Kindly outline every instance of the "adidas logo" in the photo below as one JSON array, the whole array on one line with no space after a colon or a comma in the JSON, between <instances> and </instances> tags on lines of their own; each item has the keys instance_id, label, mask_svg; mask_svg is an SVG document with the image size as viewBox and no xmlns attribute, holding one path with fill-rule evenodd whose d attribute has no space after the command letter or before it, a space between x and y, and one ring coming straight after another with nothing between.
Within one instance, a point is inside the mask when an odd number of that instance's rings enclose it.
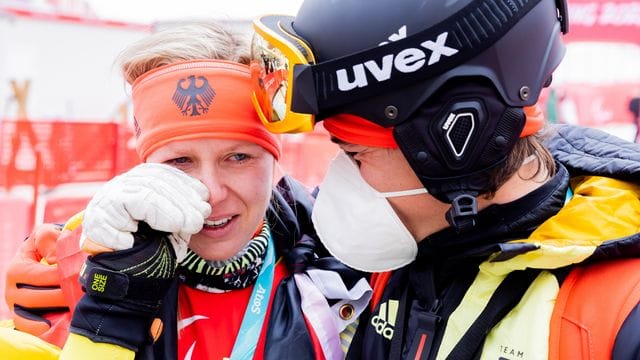
<instances>
[{"instance_id":1,"label":"adidas logo","mask_svg":"<svg viewBox=\"0 0 640 360\"><path fill-rule=\"evenodd\" d=\"M381 304L379 308L378 314L371 319L371 324L374 328L377 333L390 340L393 336L395 323L396 322L399 300L389 300L386 302Z\"/></svg>"}]
</instances>

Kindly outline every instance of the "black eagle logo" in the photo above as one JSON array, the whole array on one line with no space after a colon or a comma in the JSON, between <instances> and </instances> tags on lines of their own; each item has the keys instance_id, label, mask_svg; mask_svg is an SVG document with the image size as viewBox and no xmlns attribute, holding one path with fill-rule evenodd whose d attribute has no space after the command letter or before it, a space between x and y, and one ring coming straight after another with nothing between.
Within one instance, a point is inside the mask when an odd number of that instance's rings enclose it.
<instances>
[{"instance_id":1,"label":"black eagle logo","mask_svg":"<svg viewBox=\"0 0 640 360\"><path fill-rule=\"evenodd\" d=\"M198 77L191 75L186 79L182 79L178 81L176 89L172 97L172 101L177 105L183 115L188 116L196 116L208 112L209 107L213 100L216 94L212 87L209 84L208 80L203 76ZM189 83L185 89L184 84L188 79Z\"/></svg>"}]
</instances>

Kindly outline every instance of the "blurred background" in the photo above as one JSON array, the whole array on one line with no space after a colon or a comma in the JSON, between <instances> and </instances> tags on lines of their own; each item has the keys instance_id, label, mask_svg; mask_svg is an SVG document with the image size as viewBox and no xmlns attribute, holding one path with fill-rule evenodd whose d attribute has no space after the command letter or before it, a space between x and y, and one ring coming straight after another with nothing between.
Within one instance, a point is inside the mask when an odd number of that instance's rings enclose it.
<instances>
[{"instance_id":1,"label":"blurred background","mask_svg":"<svg viewBox=\"0 0 640 360\"><path fill-rule=\"evenodd\" d=\"M180 0L0 0L0 319L9 316L4 300L4 272L7 262L34 225L44 222L64 223L69 217L82 209L97 187L112 177L128 169L138 161L134 150L129 92L113 63L116 55L130 43L155 31L178 21L214 18L251 34L251 19L260 14L273 13L295 14L302 0ZM569 0L569 33L566 37L567 55L555 74L552 85L544 91L540 100L549 122L574 124L601 129L629 141L638 141L638 115L640 104L640 0ZM281 163L285 170L312 188L320 182L326 166L337 150L319 125L313 133L300 135L284 135L284 154Z\"/></svg>"}]
</instances>

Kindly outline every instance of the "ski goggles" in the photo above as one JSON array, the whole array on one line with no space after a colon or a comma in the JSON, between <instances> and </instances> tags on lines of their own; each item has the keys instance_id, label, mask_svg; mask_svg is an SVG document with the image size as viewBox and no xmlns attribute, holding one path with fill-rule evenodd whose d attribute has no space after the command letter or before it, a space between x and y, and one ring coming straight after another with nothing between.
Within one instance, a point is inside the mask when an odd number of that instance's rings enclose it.
<instances>
[{"instance_id":1,"label":"ski goggles","mask_svg":"<svg viewBox=\"0 0 640 360\"><path fill-rule=\"evenodd\" d=\"M298 89L299 84L296 80L296 66L314 64L315 60L312 52L308 45L288 31L283 28L283 24L290 24L293 17L272 15L254 20L255 33L251 45L252 60L250 65L253 85L253 92L252 101L260 118L269 131L276 133L294 133L312 131L314 123L313 108L305 111L296 111L292 109L293 102L298 103L300 96L293 95Z\"/></svg>"},{"instance_id":2,"label":"ski goggles","mask_svg":"<svg viewBox=\"0 0 640 360\"><path fill-rule=\"evenodd\" d=\"M253 20L254 33L251 48L251 71L253 86L252 100L258 115L268 130L275 133L295 133L311 131L316 120L340 113L341 107L366 98L378 92L403 83L402 79L364 86L356 81L350 80L346 69L357 67L366 59L383 57L389 49L400 49L404 46L419 41L418 37L412 36L383 48L377 47L336 59L317 63L310 46L296 34L291 25L295 17L283 15L267 15ZM379 124L384 126L395 125L387 123Z\"/></svg>"},{"instance_id":3,"label":"ski goggles","mask_svg":"<svg viewBox=\"0 0 640 360\"><path fill-rule=\"evenodd\" d=\"M254 33L251 48L251 71L253 86L252 100L259 117L268 130L275 133L295 133L311 131L317 118L321 119L339 112L340 107L368 97L382 89L382 85L387 89L389 84L370 84L365 87L349 81L346 69L351 69L361 63L363 59L381 57L388 47L382 49L378 47L333 60L317 63L310 46L296 34L291 25L295 17L283 15L266 15L253 20ZM406 46L404 41L395 47ZM417 41L414 37L408 37L412 40Z\"/></svg>"}]
</instances>

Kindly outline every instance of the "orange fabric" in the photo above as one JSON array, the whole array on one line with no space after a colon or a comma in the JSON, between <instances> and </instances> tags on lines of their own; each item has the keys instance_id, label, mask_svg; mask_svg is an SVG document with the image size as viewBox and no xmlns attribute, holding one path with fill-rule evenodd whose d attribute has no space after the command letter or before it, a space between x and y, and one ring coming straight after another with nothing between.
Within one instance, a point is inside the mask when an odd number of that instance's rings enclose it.
<instances>
[{"instance_id":1,"label":"orange fabric","mask_svg":"<svg viewBox=\"0 0 640 360\"><path fill-rule=\"evenodd\" d=\"M561 286L552 315L550 329L549 360L577 359L610 359L616 336L625 319L640 300L640 259L621 259L592 265L577 267L570 273Z\"/></svg>"},{"instance_id":2,"label":"orange fabric","mask_svg":"<svg viewBox=\"0 0 640 360\"><path fill-rule=\"evenodd\" d=\"M543 111L539 105L535 104L536 105L525 107L523 108L526 118L525 125L520 135L521 138L532 135L539 131L544 125L546 121Z\"/></svg>"},{"instance_id":3,"label":"orange fabric","mask_svg":"<svg viewBox=\"0 0 640 360\"><path fill-rule=\"evenodd\" d=\"M280 141L277 136L268 132L260 120L251 102L252 87L248 66L233 62L218 60L194 60L163 66L148 72L138 78L132 85L132 94L137 141L136 149L143 162L151 152L171 141L210 138L220 138L250 141L262 146L278 159L280 155Z\"/></svg>"},{"instance_id":4,"label":"orange fabric","mask_svg":"<svg viewBox=\"0 0 640 360\"><path fill-rule=\"evenodd\" d=\"M49 321L50 325L45 323L21 318L14 315L13 319L17 329L35 335L51 344L62 347L65 343L69 334L69 326L75 305L83 294L78 279L78 273L87 255L80 250L78 242L82 228L74 231L65 230L61 232L57 228L54 232L60 235L54 240L51 233L44 231L50 228L52 224L43 224L34 231L40 238L36 243L45 248L44 253L49 255L45 257L50 262L57 260L56 266L48 265L50 270L55 271L44 276L38 280L48 279L48 283L59 285L61 289L49 290L32 290L28 295L38 298L37 302L41 307L66 306L71 310L66 312L44 314L43 318ZM33 272L29 270L32 266L27 265L22 268L22 276L32 276ZM33 284L38 281L34 280L28 283ZM26 289L21 289L17 292L24 292ZM55 244L55 249L50 248Z\"/></svg>"},{"instance_id":5,"label":"orange fabric","mask_svg":"<svg viewBox=\"0 0 640 360\"><path fill-rule=\"evenodd\" d=\"M323 125L330 134L343 141L348 143L374 147L393 148L398 148L393 135L393 128L385 128L372 122L358 116L349 114L340 114L328 118L323 121Z\"/></svg>"},{"instance_id":6,"label":"orange fabric","mask_svg":"<svg viewBox=\"0 0 640 360\"><path fill-rule=\"evenodd\" d=\"M41 321L25 318L13 312L14 305L19 305L26 308L37 309L45 309L55 307L74 307L68 302L61 284L61 279L59 271L58 258L56 251L57 241L62 231L56 225L50 224L43 224L36 227L31 234L21 245L17 253L11 261L7 273L7 285L5 293L6 300L12 311L12 316L16 329L35 335L48 342L61 347L66 340L70 318L70 312L44 313ZM47 287L38 289L19 286L18 284Z\"/></svg>"},{"instance_id":7,"label":"orange fabric","mask_svg":"<svg viewBox=\"0 0 640 360\"><path fill-rule=\"evenodd\" d=\"M338 114L324 120L324 127L329 131L331 135L345 142L355 144L374 147L393 148L399 148L393 136L393 128L386 128L360 117L350 114ZM526 121L525 125L519 137L525 137L533 134L540 130L544 125L545 121L544 114L541 108L537 105L525 107L523 109L526 116Z\"/></svg>"},{"instance_id":8,"label":"orange fabric","mask_svg":"<svg viewBox=\"0 0 640 360\"><path fill-rule=\"evenodd\" d=\"M57 346L61 348L63 347L68 337L71 318L71 312L65 312L61 313L52 313L43 315L44 318L50 321L50 325L46 331L38 335L39 338L49 343ZM17 325L15 329L19 329Z\"/></svg>"},{"instance_id":9,"label":"orange fabric","mask_svg":"<svg viewBox=\"0 0 640 360\"><path fill-rule=\"evenodd\" d=\"M372 310L376 308L383 294L385 288L393 272L389 271L388 272L376 273L372 273L371 277L369 281L373 291L372 297L370 303L370 307Z\"/></svg>"},{"instance_id":10,"label":"orange fabric","mask_svg":"<svg viewBox=\"0 0 640 360\"><path fill-rule=\"evenodd\" d=\"M179 321L191 318L191 322L179 329L178 338L178 358L185 358L186 353L191 351L191 358L195 360L204 359L221 359L229 357L242 322L253 287L222 293L209 293L182 285L179 289L178 303L179 307ZM288 273L283 261L279 260L276 264L271 295L267 312L255 353L253 359L264 359L265 336L275 291L278 285Z\"/></svg>"},{"instance_id":11,"label":"orange fabric","mask_svg":"<svg viewBox=\"0 0 640 360\"><path fill-rule=\"evenodd\" d=\"M11 308L16 304L29 308L54 307L67 306L61 289L32 289L23 287L18 288L19 284L48 287L59 285L59 277L56 264L55 251L51 251L55 246L55 242L61 230L52 224L45 224L36 227L29 237L22 243L7 269L7 280L5 296L7 301ZM15 322L17 316L13 313Z\"/></svg>"}]
</instances>

